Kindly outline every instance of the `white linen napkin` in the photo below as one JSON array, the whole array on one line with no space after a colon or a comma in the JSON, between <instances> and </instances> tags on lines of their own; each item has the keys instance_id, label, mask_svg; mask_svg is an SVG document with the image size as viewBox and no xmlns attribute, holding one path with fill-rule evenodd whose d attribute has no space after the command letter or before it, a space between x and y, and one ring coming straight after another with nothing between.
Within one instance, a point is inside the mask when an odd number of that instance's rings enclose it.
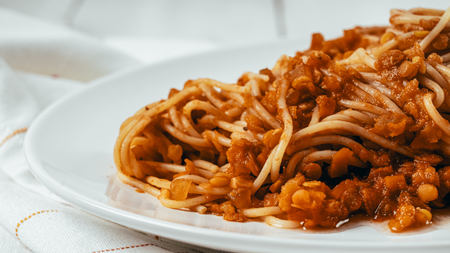
<instances>
[{"instance_id":1,"label":"white linen napkin","mask_svg":"<svg viewBox=\"0 0 450 253\"><path fill-rule=\"evenodd\" d=\"M24 156L23 142L27 129L38 114L47 106L62 96L83 88L89 80L141 63L132 58L106 47L102 42L67 28L48 23L0 8L0 227L0 252L109 252L122 250L128 252L219 252L208 249L182 243L144 233L98 218L70 205L45 188L32 174Z\"/></svg>"}]
</instances>

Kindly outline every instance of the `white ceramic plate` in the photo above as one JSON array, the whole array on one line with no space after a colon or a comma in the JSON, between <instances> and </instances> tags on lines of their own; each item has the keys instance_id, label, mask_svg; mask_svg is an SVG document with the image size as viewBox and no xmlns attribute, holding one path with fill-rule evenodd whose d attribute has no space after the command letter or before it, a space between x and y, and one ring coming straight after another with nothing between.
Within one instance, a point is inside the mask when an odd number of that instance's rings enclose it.
<instances>
[{"instance_id":1,"label":"white ceramic plate","mask_svg":"<svg viewBox=\"0 0 450 253\"><path fill-rule=\"evenodd\" d=\"M241 223L226 222L220 217L164 208L150 195L135 192L133 188L122 184L115 178L115 167L112 154L114 144L121 123L140 108L147 104L167 97L170 87L181 88L186 80L207 77L213 78L227 82L233 82L245 71L256 71L267 67L271 68L282 54L293 55L296 50L308 48L308 43L294 42L279 42L270 44L230 49L177 59L151 65L99 80L87 88L56 103L42 113L29 129L25 141L26 156L34 174L44 185L70 203L93 214L120 224L143 231L185 242L217 249L245 252L292 252L300 250L307 252L343 251L350 252L379 252L380 250L402 252L449 252L450 242L450 230L435 226L418 232L396 235L386 231L386 227L369 223L363 226L353 226L345 225L340 229L330 231L320 231L287 230L275 228L256 221Z\"/></svg>"}]
</instances>

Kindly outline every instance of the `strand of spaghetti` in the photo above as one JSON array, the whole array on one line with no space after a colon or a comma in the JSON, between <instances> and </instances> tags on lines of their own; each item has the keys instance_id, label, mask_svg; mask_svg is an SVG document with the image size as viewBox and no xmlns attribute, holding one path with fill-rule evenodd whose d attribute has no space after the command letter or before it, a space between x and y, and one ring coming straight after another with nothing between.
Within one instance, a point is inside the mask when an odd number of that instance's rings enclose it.
<instances>
[{"instance_id":1,"label":"strand of spaghetti","mask_svg":"<svg viewBox=\"0 0 450 253\"><path fill-rule=\"evenodd\" d=\"M134 116L127 118L121 125L119 131L119 133L122 132L123 129L128 126L131 122L137 118L137 116L140 116L138 115L134 115Z\"/></svg>"},{"instance_id":2,"label":"strand of spaghetti","mask_svg":"<svg viewBox=\"0 0 450 253\"><path fill-rule=\"evenodd\" d=\"M302 164L305 165L309 163L312 163L316 161L329 160L331 160L334 154L338 152L337 151L325 150L321 150L319 151L314 151L304 157L302 161Z\"/></svg>"},{"instance_id":3,"label":"strand of spaghetti","mask_svg":"<svg viewBox=\"0 0 450 253\"><path fill-rule=\"evenodd\" d=\"M419 25L421 19L429 20L433 19L438 18L442 19L442 17L435 15L415 15L411 13L407 12L401 12L400 15L390 15L392 16L390 20L392 23L396 25L407 24L407 23ZM450 26L450 24L444 24L444 26Z\"/></svg>"},{"instance_id":4,"label":"strand of spaghetti","mask_svg":"<svg viewBox=\"0 0 450 253\"><path fill-rule=\"evenodd\" d=\"M279 123L275 118L276 122L271 121L271 116L265 109L262 105L260 105L262 106L257 108L261 109L261 113L267 112L267 114L265 114L266 118L266 119L261 116L261 115L253 106L247 109L250 114L255 116L262 120L268 122L266 123L272 122L272 125L273 124ZM224 94L232 99L238 103L240 107L244 107L244 98L240 95L236 93L230 92L224 92ZM246 112L245 110L241 115L241 120L245 122ZM257 101L252 105L259 104L259 103L260 102L255 99L251 100L254 101L252 102Z\"/></svg>"},{"instance_id":5,"label":"strand of spaghetti","mask_svg":"<svg viewBox=\"0 0 450 253\"><path fill-rule=\"evenodd\" d=\"M208 189L203 188L203 187L191 184L189 188L188 192L192 194L205 194L220 195L224 195L228 194L231 190L231 187L227 186L228 187L211 187ZM171 187L171 181L164 179L157 178L157 177L150 176L145 178L146 182L157 187L166 189L170 189Z\"/></svg>"},{"instance_id":6,"label":"strand of spaghetti","mask_svg":"<svg viewBox=\"0 0 450 253\"><path fill-rule=\"evenodd\" d=\"M268 82L269 82L270 78L268 75L262 74L256 74L251 72L247 72L243 74L245 75L243 76L248 75L246 76L250 79L256 80L255 81L260 90L261 94L263 94L268 91L268 85L271 86Z\"/></svg>"},{"instance_id":7,"label":"strand of spaghetti","mask_svg":"<svg viewBox=\"0 0 450 253\"><path fill-rule=\"evenodd\" d=\"M291 159L289 161L288 165L286 169L286 177L289 178L293 178L297 166L299 162L301 162L305 156L314 151L312 150L314 149L307 149L309 150L304 150L300 151L293 155Z\"/></svg>"},{"instance_id":8,"label":"strand of spaghetti","mask_svg":"<svg viewBox=\"0 0 450 253\"><path fill-rule=\"evenodd\" d=\"M262 141L264 137L264 134L262 133L248 132L249 131L245 132L248 134L246 135L251 135L256 139L260 141Z\"/></svg>"},{"instance_id":9,"label":"strand of spaghetti","mask_svg":"<svg viewBox=\"0 0 450 253\"><path fill-rule=\"evenodd\" d=\"M320 113L318 104L316 104L316 105L313 109L311 119L309 125L310 126L311 126L319 122L320 118Z\"/></svg>"},{"instance_id":10,"label":"strand of spaghetti","mask_svg":"<svg viewBox=\"0 0 450 253\"><path fill-rule=\"evenodd\" d=\"M161 192L156 188L150 185L139 180L128 176L124 174L119 170L118 169L117 174L118 178L124 183L132 186L142 190L156 197L158 197L159 196Z\"/></svg>"},{"instance_id":11,"label":"strand of spaghetti","mask_svg":"<svg viewBox=\"0 0 450 253\"><path fill-rule=\"evenodd\" d=\"M288 148L286 152L289 156L290 155L300 150L304 150L316 146L326 144L341 145L349 148L364 162L372 160L373 156L366 148L359 143L349 138L343 136L335 135L323 135L321 136L317 136L313 137L307 141L303 142L297 142L293 145Z\"/></svg>"},{"instance_id":12,"label":"strand of spaghetti","mask_svg":"<svg viewBox=\"0 0 450 253\"><path fill-rule=\"evenodd\" d=\"M162 100L160 101L154 102L143 107L134 114L134 116L137 116L145 113L145 112L159 104L163 103L164 101Z\"/></svg>"},{"instance_id":13,"label":"strand of spaghetti","mask_svg":"<svg viewBox=\"0 0 450 253\"><path fill-rule=\"evenodd\" d=\"M175 173L181 173L186 171L185 166L181 165L178 165L169 163L165 163L153 161L141 161L152 167L159 167L165 170Z\"/></svg>"},{"instance_id":14,"label":"strand of spaghetti","mask_svg":"<svg viewBox=\"0 0 450 253\"><path fill-rule=\"evenodd\" d=\"M220 120L217 120L217 126L227 131L232 132L239 132L243 133L247 132L242 128L244 127L235 124Z\"/></svg>"},{"instance_id":15,"label":"strand of spaghetti","mask_svg":"<svg viewBox=\"0 0 450 253\"><path fill-rule=\"evenodd\" d=\"M377 70L374 65L375 64L375 60L369 56L367 52L362 48L358 48L355 52L359 57L363 63L364 63L371 68L375 70Z\"/></svg>"},{"instance_id":16,"label":"strand of spaghetti","mask_svg":"<svg viewBox=\"0 0 450 253\"><path fill-rule=\"evenodd\" d=\"M399 44L399 40L396 38L389 41L384 43L384 44L379 47L372 50L372 53L375 58L378 59L381 54L395 47Z\"/></svg>"},{"instance_id":17,"label":"strand of spaghetti","mask_svg":"<svg viewBox=\"0 0 450 253\"><path fill-rule=\"evenodd\" d=\"M129 117L133 119L132 120L128 122L128 123L125 127L120 130L119 135L116 141L114 148L114 153L113 158L114 156L114 161L118 170L119 171L123 171L127 175L132 175L133 173L129 167L126 167L122 166L121 157L121 153L122 145L124 140L127 136L129 132L139 121L136 117Z\"/></svg>"},{"instance_id":18,"label":"strand of spaghetti","mask_svg":"<svg viewBox=\"0 0 450 253\"><path fill-rule=\"evenodd\" d=\"M253 135L252 133L248 132L244 133L238 132L234 132L230 135L230 139L233 140L246 139L252 142L256 142L257 140Z\"/></svg>"},{"instance_id":19,"label":"strand of spaghetti","mask_svg":"<svg viewBox=\"0 0 450 253\"><path fill-rule=\"evenodd\" d=\"M222 94L227 97L231 99L237 103L239 107L243 107L244 105L244 98L239 94L234 92L222 91Z\"/></svg>"},{"instance_id":20,"label":"strand of spaghetti","mask_svg":"<svg viewBox=\"0 0 450 253\"><path fill-rule=\"evenodd\" d=\"M213 105L208 102L203 101L199 100L193 100L189 102L183 107L183 114L187 116L190 121L193 122L192 118L191 113L194 110L201 110L213 115L220 119L223 119L230 122L233 120Z\"/></svg>"},{"instance_id":21,"label":"strand of spaghetti","mask_svg":"<svg viewBox=\"0 0 450 253\"><path fill-rule=\"evenodd\" d=\"M160 194L158 199L162 205L166 207L175 209L182 208L186 208L198 205L215 200L221 198L223 198L223 196L214 196L214 195L206 197L204 196L200 196L191 198L184 200L178 201L169 199L162 195L164 195L165 194Z\"/></svg>"},{"instance_id":22,"label":"strand of spaghetti","mask_svg":"<svg viewBox=\"0 0 450 253\"><path fill-rule=\"evenodd\" d=\"M370 87L372 87L378 90L379 91L391 100L394 101L394 97L392 95L392 90L384 85L377 82L372 82L370 85Z\"/></svg>"},{"instance_id":23,"label":"strand of spaghetti","mask_svg":"<svg viewBox=\"0 0 450 253\"><path fill-rule=\"evenodd\" d=\"M217 97L218 95L216 90L210 86L205 85L204 83L200 83L198 87L203 91L209 101L219 109L223 107L226 103L222 101Z\"/></svg>"},{"instance_id":24,"label":"strand of spaghetti","mask_svg":"<svg viewBox=\"0 0 450 253\"><path fill-rule=\"evenodd\" d=\"M436 109L432 101L432 94L428 93L424 95L423 96L423 102L426 110L432 119L446 135L450 136L450 125L448 121L442 117L438 111Z\"/></svg>"},{"instance_id":25,"label":"strand of spaghetti","mask_svg":"<svg viewBox=\"0 0 450 253\"><path fill-rule=\"evenodd\" d=\"M267 111L260 103L257 99L253 97L253 99L252 104L253 104L252 108L254 108L259 115L271 126L275 129L277 128L281 128L281 126L280 122Z\"/></svg>"},{"instance_id":26,"label":"strand of spaghetti","mask_svg":"<svg viewBox=\"0 0 450 253\"><path fill-rule=\"evenodd\" d=\"M366 72L375 71L372 68L364 63L356 63L354 64L346 65L347 68L354 68L356 71L361 72Z\"/></svg>"},{"instance_id":27,"label":"strand of spaghetti","mask_svg":"<svg viewBox=\"0 0 450 253\"><path fill-rule=\"evenodd\" d=\"M218 120L215 116L211 115L206 115L199 120L197 121L200 123L209 123L214 125L229 132L237 132L244 133L246 132L243 128L242 126L239 126L233 123L230 123L222 120Z\"/></svg>"},{"instance_id":28,"label":"strand of spaghetti","mask_svg":"<svg viewBox=\"0 0 450 253\"><path fill-rule=\"evenodd\" d=\"M287 63L289 59L290 58L286 55L281 55L281 56L277 61L275 65L272 69L272 73L275 78L276 79L281 78L281 77L284 73L288 71L288 67L289 67ZM275 87L273 85L271 86L274 91ZM270 86L269 89L270 91Z\"/></svg>"},{"instance_id":29,"label":"strand of spaghetti","mask_svg":"<svg viewBox=\"0 0 450 253\"><path fill-rule=\"evenodd\" d=\"M379 116L380 115L376 114L366 111L359 111L362 113L373 119L375 119L379 117Z\"/></svg>"},{"instance_id":30,"label":"strand of spaghetti","mask_svg":"<svg viewBox=\"0 0 450 253\"><path fill-rule=\"evenodd\" d=\"M170 119L173 124L175 128L181 131L183 131L184 128L183 128L182 124L178 115L178 113L176 109L176 106L171 106L169 109L169 113Z\"/></svg>"},{"instance_id":31,"label":"strand of spaghetti","mask_svg":"<svg viewBox=\"0 0 450 253\"><path fill-rule=\"evenodd\" d=\"M153 161L141 161L152 167L158 167L167 171L175 173L181 173L186 171L185 166L168 163L157 162ZM210 171L197 168L196 169L196 173L197 173L204 177L209 179L213 177L215 173Z\"/></svg>"},{"instance_id":32,"label":"strand of spaghetti","mask_svg":"<svg viewBox=\"0 0 450 253\"><path fill-rule=\"evenodd\" d=\"M289 229L294 229L300 227L300 222L296 221L284 220L277 218L273 216L265 216L261 218L269 225L280 228Z\"/></svg>"},{"instance_id":33,"label":"strand of spaghetti","mask_svg":"<svg viewBox=\"0 0 450 253\"><path fill-rule=\"evenodd\" d=\"M404 112L391 100L379 91L357 80L354 80L353 83L359 88L363 90L367 93L372 96L390 111L395 113L404 114Z\"/></svg>"},{"instance_id":34,"label":"strand of spaghetti","mask_svg":"<svg viewBox=\"0 0 450 253\"><path fill-rule=\"evenodd\" d=\"M305 102L301 103L296 107L300 110L305 111L309 111L313 109L316 105L315 101L311 101L309 102Z\"/></svg>"},{"instance_id":35,"label":"strand of spaghetti","mask_svg":"<svg viewBox=\"0 0 450 253\"><path fill-rule=\"evenodd\" d=\"M131 128L127 135L124 139L122 144L121 147L120 157L122 166L126 167L127 168L132 168L130 169L134 172L129 176L133 175L133 173L135 177L140 178L144 175L138 171L135 167L131 167L130 160L130 154L131 150L130 149L131 143L135 136L140 132L151 122L151 118L144 116L146 115L141 115L143 116L140 116L140 120Z\"/></svg>"},{"instance_id":36,"label":"strand of spaghetti","mask_svg":"<svg viewBox=\"0 0 450 253\"><path fill-rule=\"evenodd\" d=\"M450 77L450 68L445 66L441 64L436 64L435 67L443 76L448 81Z\"/></svg>"},{"instance_id":37,"label":"strand of spaghetti","mask_svg":"<svg viewBox=\"0 0 450 253\"><path fill-rule=\"evenodd\" d=\"M264 74L259 74L251 72L246 72L242 75L245 76L246 76L250 79L258 79L258 78L264 81L264 82L268 82L270 80L269 76L268 76Z\"/></svg>"},{"instance_id":38,"label":"strand of spaghetti","mask_svg":"<svg viewBox=\"0 0 450 253\"><path fill-rule=\"evenodd\" d=\"M248 86L250 89L250 94L255 97L260 96L261 96L261 92L258 84L256 80L253 79L253 80L248 81L245 86Z\"/></svg>"},{"instance_id":39,"label":"strand of spaghetti","mask_svg":"<svg viewBox=\"0 0 450 253\"><path fill-rule=\"evenodd\" d=\"M131 169L132 170L134 175L137 179L141 179L145 177L145 174L138 164L135 156L132 150L130 149L128 152L129 165Z\"/></svg>"},{"instance_id":40,"label":"strand of spaghetti","mask_svg":"<svg viewBox=\"0 0 450 253\"><path fill-rule=\"evenodd\" d=\"M254 142L258 141L253 134L249 131L243 133L239 132L233 132L230 136L230 137L232 140L245 139L249 140L250 142Z\"/></svg>"},{"instance_id":41,"label":"strand of spaghetti","mask_svg":"<svg viewBox=\"0 0 450 253\"><path fill-rule=\"evenodd\" d=\"M278 145L274 147L270 153L264 165L256 179L255 179L251 188L250 188L252 195L259 189L267 178L268 175L270 171L271 172L273 157L274 159L275 151L276 151L279 144L276 144Z\"/></svg>"},{"instance_id":42,"label":"strand of spaghetti","mask_svg":"<svg viewBox=\"0 0 450 253\"><path fill-rule=\"evenodd\" d=\"M209 148L210 147L208 143L203 139L198 138L187 135L178 130L167 122L163 122L165 123L161 123L161 127L171 135L175 138L183 142L190 144L194 146L201 147Z\"/></svg>"},{"instance_id":43,"label":"strand of spaghetti","mask_svg":"<svg viewBox=\"0 0 450 253\"><path fill-rule=\"evenodd\" d=\"M220 167L219 171L222 172L226 171L230 168L231 164L229 163L226 164Z\"/></svg>"},{"instance_id":44,"label":"strand of spaghetti","mask_svg":"<svg viewBox=\"0 0 450 253\"><path fill-rule=\"evenodd\" d=\"M352 117L356 119L365 124L373 126L375 123L374 119L370 117L365 114L355 110L351 109L347 109L347 110L340 111L339 114L340 114Z\"/></svg>"},{"instance_id":45,"label":"strand of spaghetti","mask_svg":"<svg viewBox=\"0 0 450 253\"><path fill-rule=\"evenodd\" d=\"M436 25L431 31L420 43L422 50L425 50L428 46L445 27L446 27L450 20L450 6L445 12Z\"/></svg>"},{"instance_id":46,"label":"strand of spaghetti","mask_svg":"<svg viewBox=\"0 0 450 253\"><path fill-rule=\"evenodd\" d=\"M211 131L207 130L203 132L203 135L206 135L210 137L211 141L216 142L222 146L231 147L231 139L228 138L224 136L216 131Z\"/></svg>"},{"instance_id":47,"label":"strand of spaghetti","mask_svg":"<svg viewBox=\"0 0 450 253\"><path fill-rule=\"evenodd\" d=\"M414 157L414 154L409 151L405 148L391 141L373 133L369 131L369 130L352 123L340 121L330 121L326 122L321 122L313 126L302 129L293 134L292 139L292 143L298 140L302 137L314 134L322 131L334 129L339 130L344 130L365 138L370 140L385 148L390 149L396 152L404 155L410 157Z\"/></svg>"},{"instance_id":48,"label":"strand of spaghetti","mask_svg":"<svg viewBox=\"0 0 450 253\"><path fill-rule=\"evenodd\" d=\"M377 73L371 72L360 72L360 73L366 81L370 82L368 83L375 81L381 82L381 75L380 77Z\"/></svg>"},{"instance_id":49,"label":"strand of spaghetti","mask_svg":"<svg viewBox=\"0 0 450 253\"><path fill-rule=\"evenodd\" d=\"M215 133L216 131L205 130L202 134L203 138L213 144L213 145L216 149L217 150L221 153L226 151L223 145L219 143L218 138Z\"/></svg>"},{"instance_id":50,"label":"strand of spaghetti","mask_svg":"<svg viewBox=\"0 0 450 253\"><path fill-rule=\"evenodd\" d=\"M189 96L194 95L201 93L201 90L197 87L193 86L185 89L176 94L175 94L170 98L167 100L152 107L147 111L145 113L146 116L151 117L156 115L168 109L172 106L178 103L182 100Z\"/></svg>"},{"instance_id":51,"label":"strand of spaghetti","mask_svg":"<svg viewBox=\"0 0 450 253\"><path fill-rule=\"evenodd\" d=\"M450 52L448 53L447 53L443 55L441 55L441 56L443 60L443 62L447 62L450 61Z\"/></svg>"},{"instance_id":52,"label":"strand of spaghetti","mask_svg":"<svg viewBox=\"0 0 450 253\"><path fill-rule=\"evenodd\" d=\"M221 90L233 92L245 94L245 93L249 92L249 89L246 87L239 86L235 84L229 84L221 82L216 80L205 78L201 78L196 80L195 81L194 79L193 84L199 84L203 83L209 86L220 88Z\"/></svg>"},{"instance_id":53,"label":"strand of spaghetti","mask_svg":"<svg viewBox=\"0 0 450 253\"><path fill-rule=\"evenodd\" d=\"M361 110L370 112L378 115L382 115L389 114L389 112L384 109L365 102L349 100L345 99L342 99L338 101L338 105L349 108Z\"/></svg>"},{"instance_id":54,"label":"strand of spaghetti","mask_svg":"<svg viewBox=\"0 0 450 253\"><path fill-rule=\"evenodd\" d=\"M198 184L205 183L209 183L209 180L203 177L197 175L187 174L188 175L183 175L175 178L180 179L185 179L190 180L194 183Z\"/></svg>"},{"instance_id":55,"label":"strand of spaghetti","mask_svg":"<svg viewBox=\"0 0 450 253\"><path fill-rule=\"evenodd\" d=\"M349 65L357 63L364 63L361 60L361 59L356 52L353 52L350 56L346 58L339 61L337 62L341 65Z\"/></svg>"},{"instance_id":56,"label":"strand of spaghetti","mask_svg":"<svg viewBox=\"0 0 450 253\"><path fill-rule=\"evenodd\" d=\"M137 137L133 138L131 145L131 147L139 145L142 146L146 146L152 148L153 148L153 142L148 139L149 138L139 136L135 136Z\"/></svg>"},{"instance_id":57,"label":"strand of spaghetti","mask_svg":"<svg viewBox=\"0 0 450 253\"><path fill-rule=\"evenodd\" d=\"M444 11L436 9L427 8L417 7L418 8L413 8L408 11L411 13L421 15L425 15L427 14L435 16L442 16L444 12Z\"/></svg>"},{"instance_id":58,"label":"strand of spaghetti","mask_svg":"<svg viewBox=\"0 0 450 253\"><path fill-rule=\"evenodd\" d=\"M366 102L375 106L377 106L382 105L376 99L363 90L352 83L347 83L347 89L348 89L358 97L353 98L351 97L349 98L358 101L362 100Z\"/></svg>"},{"instance_id":59,"label":"strand of spaghetti","mask_svg":"<svg viewBox=\"0 0 450 253\"><path fill-rule=\"evenodd\" d=\"M205 214L207 211L207 207L206 207L202 205L198 205L190 207L190 210L193 211L198 212L200 214Z\"/></svg>"},{"instance_id":60,"label":"strand of spaghetti","mask_svg":"<svg viewBox=\"0 0 450 253\"><path fill-rule=\"evenodd\" d=\"M195 185L191 185L189 189L189 193L196 194L203 194L222 195L227 195L232 189L232 188L228 186L224 187L212 187L208 189L206 189L200 186Z\"/></svg>"},{"instance_id":61,"label":"strand of spaghetti","mask_svg":"<svg viewBox=\"0 0 450 253\"><path fill-rule=\"evenodd\" d=\"M180 118L181 118L181 122L184 128L192 137L201 138L203 137L195 130L195 129L192 125L190 121L188 120L184 114L182 114Z\"/></svg>"},{"instance_id":62,"label":"strand of spaghetti","mask_svg":"<svg viewBox=\"0 0 450 253\"><path fill-rule=\"evenodd\" d=\"M284 126L283 132L280 138L279 143L275 149L275 154L272 162L271 177L272 182L274 182L278 179L280 167L285 151L290 141L293 131L293 121L286 104L286 97L288 89L290 85L286 80L281 81L278 102L278 111L281 116Z\"/></svg>"},{"instance_id":63,"label":"strand of spaghetti","mask_svg":"<svg viewBox=\"0 0 450 253\"><path fill-rule=\"evenodd\" d=\"M215 173L207 170L196 168L196 173L197 173L202 176L208 179L210 179L214 177Z\"/></svg>"},{"instance_id":64,"label":"strand of spaghetti","mask_svg":"<svg viewBox=\"0 0 450 253\"><path fill-rule=\"evenodd\" d=\"M238 126L241 127L247 127L247 122L238 120L238 121L233 122L233 124Z\"/></svg>"},{"instance_id":65,"label":"strand of spaghetti","mask_svg":"<svg viewBox=\"0 0 450 253\"><path fill-rule=\"evenodd\" d=\"M377 104L378 102L371 96L361 89L357 87L352 83L348 82L347 85L347 89L348 89L352 92L360 99L362 99L372 104ZM329 71L325 68L320 68L320 71L326 76L332 76L336 77L339 82L342 82L343 80L340 76ZM361 72L359 73L365 73L367 76L368 72ZM350 92L348 95L352 95Z\"/></svg>"},{"instance_id":66,"label":"strand of spaghetti","mask_svg":"<svg viewBox=\"0 0 450 253\"><path fill-rule=\"evenodd\" d=\"M345 68L352 68L359 72L368 72L373 71L373 69L365 64L366 63L354 63L346 65L345 64Z\"/></svg>"},{"instance_id":67,"label":"strand of spaghetti","mask_svg":"<svg viewBox=\"0 0 450 253\"><path fill-rule=\"evenodd\" d=\"M326 150L322 150L320 151L314 151L307 155L303 158L302 165L304 165L318 161L324 161L322 160L331 161L333 157L338 151ZM356 167L367 168L369 164L367 164L362 161L357 157L353 155L350 159L349 161L349 165L352 165Z\"/></svg>"},{"instance_id":68,"label":"strand of spaghetti","mask_svg":"<svg viewBox=\"0 0 450 253\"><path fill-rule=\"evenodd\" d=\"M173 144L161 131L158 130L153 132L157 137L161 138L166 149ZM147 134L148 130L145 129L141 132L145 135Z\"/></svg>"},{"instance_id":69,"label":"strand of spaghetti","mask_svg":"<svg viewBox=\"0 0 450 253\"><path fill-rule=\"evenodd\" d=\"M350 122L355 123L359 123L361 122L352 117L340 114L335 114L328 116L321 120L323 121L321 122L326 121L333 121L337 120Z\"/></svg>"},{"instance_id":70,"label":"strand of spaghetti","mask_svg":"<svg viewBox=\"0 0 450 253\"><path fill-rule=\"evenodd\" d=\"M393 82L382 82L381 75L380 77L377 73L369 72L360 72L360 73L364 78L365 80L371 84L375 83L375 82L379 84L379 85L383 85L387 87L386 88L392 89Z\"/></svg>"},{"instance_id":71,"label":"strand of spaghetti","mask_svg":"<svg viewBox=\"0 0 450 253\"><path fill-rule=\"evenodd\" d=\"M238 117L238 116L242 114L243 110L241 108L237 107L234 107L230 109L225 112L226 115L232 118Z\"/></svg>"},{"instance_id":72,"label":"strand of spaghetti","mask_svg":"<svg viewBox=\"0 0 450 253\"><path fill-rule=\"evenodd\" d=\"M408 32L401 34L400 34L395 38L387 42L380 47L374 50L372 50L372 53L376 59L384 52L388 50L393 48L398 45L400 41L406 40L407 38L415 35L416 34L415 31L411 31L413 32Z\"/></svg>"},{"instance_id":73,"label":"strand of spaghetti","mask_svg":"<svg viewBox=\"0 0 450 253\"><path fill-rule=\"evenodd\" d=\"M251 218L265 216L271 215L275 215L283 213L283 211L277 206L272 206L270 207L265 207L253 208L245 209L243 212L244 215Z\"/></svg>"},{"instance_id":74,"label":"strand of spaghetti","mask_svg":"<svg viewBox=\"0 0 450 253\"><path fill-rule=\"evenodd\" d=\"M219 169L220 168L216 165L210 162L203 160L192 160L193 164L197 167L208 170L208 171L217 172Z\"/></svg>"},{"instance_id":75,"label":"strand of spaghetti","mask_svg":"<svg viewBox=\"0 0 450 253\"><path fill-rule=\"evenodd\" d=\"M420 75L416 77L420 83L421 84L426 87L432 90L435 94L435 99L433 102L436 108L439 108L442 104L444 102L445 96L443 91L441 87L435 82L425 77L425 76Z\"/></svg>"},{"instance_id":76,"label":"strand of spaghetti","mask_svg":"<svg viewBox=\"0 0 450 253\"><path fill-rule=\"evenodd\" d=\"M450 86L448 82L450 80L447 80L443 77L439 71L435 69L432 65L426 62L425 62L427 70L427 72L440 86L448 91L450 91ZM450 73L450 69L447 68L445 68L449 70L449 74ZM444 66L442 65L438 64L441 66ZM450 75L449 76L450 78Z\"/></svg>"},{"instance_id":77,"label":"strand of spaghetti","mask_svg":"<svg viewBox=\"0 0 450 253\"><path fill-rule=\"evenodd\" d=\"M448 76L444 74L442 74L435 68L430 64L426 62L427 69L427 73L445 90L448 92L444 94L444 100L445 104L441 105L439 109L446 109L446 110L450 109L450 96L445 96L450 90L450 76Z\"/></svg>"}]
</instances>

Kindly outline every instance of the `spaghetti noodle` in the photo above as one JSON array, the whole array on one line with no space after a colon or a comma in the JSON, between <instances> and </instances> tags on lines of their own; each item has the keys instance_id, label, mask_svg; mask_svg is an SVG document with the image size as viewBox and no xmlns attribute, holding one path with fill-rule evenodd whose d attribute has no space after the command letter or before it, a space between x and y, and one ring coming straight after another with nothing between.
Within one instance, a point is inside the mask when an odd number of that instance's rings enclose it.
<instances>
[{"instance_id":1,"label":"spaghetti noodle","mask_svg":"<svg viewBox=\"0 0 450 253\"><path fill-rule=\"evenodd\" d=\"M450 44L450 8L446 11L417 8L409 10L391 10L390 27L356 28L344 31L344 37L326 42L321 34L313 34L310 49L292 56L282 56L272 69L264 69L257 73L244 73L236 83L229 84L209 79L188 80L182 90L171 89L168 99L145 106L122 124L114 150L114 155L118 176L122 181L157 197L163 206L219 215L230 221L244 221L250 218L259 218L271 225L287 228L334 227L354 214L362 212L375 219L390 219L389 227L394 233L410 227L427 225L432 221L432 208L442 208L448 204L450 187L450 134Z\"/></svg>"}]
</instances>

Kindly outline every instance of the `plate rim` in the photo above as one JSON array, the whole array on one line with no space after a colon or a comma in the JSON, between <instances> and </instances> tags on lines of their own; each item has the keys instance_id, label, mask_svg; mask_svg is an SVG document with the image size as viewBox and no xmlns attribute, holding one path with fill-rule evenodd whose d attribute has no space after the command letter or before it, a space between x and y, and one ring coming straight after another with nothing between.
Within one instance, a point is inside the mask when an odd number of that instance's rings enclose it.
<instances>
[{"instance_id":1,"label":"plate rim","mask_svg":"<svg viewBox=\"0 0 450 253\"><path fill-rule=\"evenodd\" d=\"M272 46L280 46L286 43L304 43L306 40L279 40L262 43L235 46L172 58L152 63L135 66L101 77L89 82L87 86L64 96L44 109L32 122L25 136L24 143L24 153L33 175L46 187L61 198L74 206L104 219L135 229L143 231L134 223L138 222L164 229L175 230L179 233L184 233L188 232L191 236L185 240L167 233L158 235L187 243L222 250L243 250L242 245L261 243L269 250L275 245L284 245L285 250L293 249L301 246L305 249L318 250L318 248L338 250L336 247L350 251L369 250L395 249L399 251L424 248L442 249L446 246L450 246L450 240L424 241L371 241L365 241L313 240L302 238L287 238L248 234L217 230L176 223L145 216L125 211L77 193L73 189L67 188L52 177L44 168L33 150L34 146L33 142L41 124L45 124L45 119L50 116L62 104L69 103L73 99L100 87L104 86L116 79L132 75L137 72L164 64L169 64L180 60L204 56L210 54L222 54L240 49L250 48L256 45L263 47ZM216 247L210 243L204 243L207 239L197 240L192 234L199 236L205 236L209 238L218 238L232 240L236 244L228 244L229 248ZM118 215L123 219L126 218L132 222L119 222L112 217ZM145 230L145 232L158 234L158 232ZM245 250L251 251L251 246L246 246ZM102 209L103 213L98 211ZM235 242L237 238L239 243ZM235 245L242 247L233 247Z\"/></svg>"}]
</instances>

